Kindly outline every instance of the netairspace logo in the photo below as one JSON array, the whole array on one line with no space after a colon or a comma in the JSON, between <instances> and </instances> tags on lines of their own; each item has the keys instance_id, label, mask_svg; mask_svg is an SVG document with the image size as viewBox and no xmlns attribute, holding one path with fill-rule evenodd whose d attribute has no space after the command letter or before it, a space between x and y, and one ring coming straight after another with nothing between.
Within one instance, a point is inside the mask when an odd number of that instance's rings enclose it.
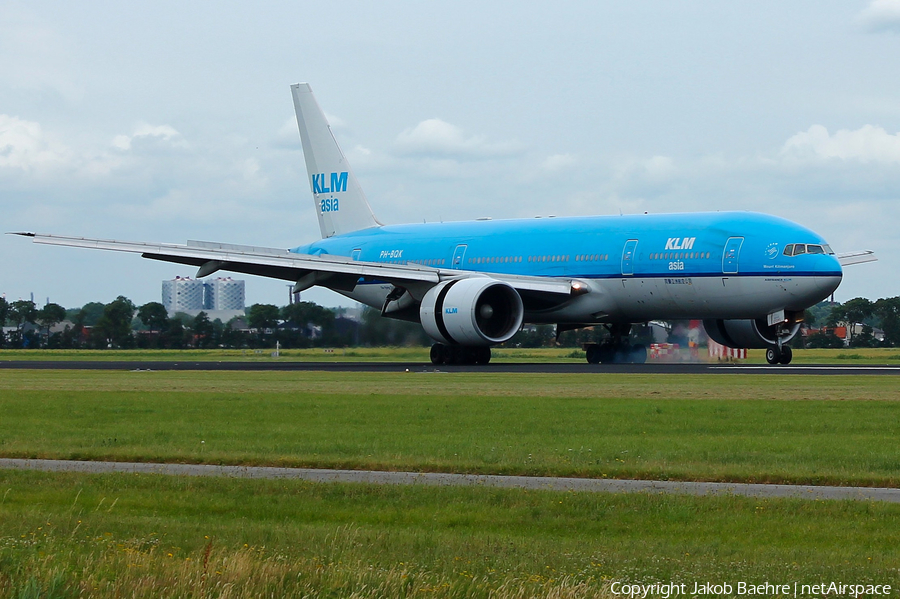
<instances>
[{"instance_id":1,"label":"netairspace logo","mask_svg":"<svg viewBox=\"0 0 900 599\"><path fill-rule=\"evenodd\" d=\"M892 585L854 584L846 584L842 582L822 582L815 584L804 584L796 582L787 584L775 584L768 582L753 584L741 581L733 583L725 582L662 583L658 582L650 584L616 582L611 583L610 590L614 595L636 598L659 597L666 599L677 597L690 597L723 595L732 596L792 596L796 597L825 595L857 597L861 595L874 596L891 595Z\"/></svg>"}]
</instances>

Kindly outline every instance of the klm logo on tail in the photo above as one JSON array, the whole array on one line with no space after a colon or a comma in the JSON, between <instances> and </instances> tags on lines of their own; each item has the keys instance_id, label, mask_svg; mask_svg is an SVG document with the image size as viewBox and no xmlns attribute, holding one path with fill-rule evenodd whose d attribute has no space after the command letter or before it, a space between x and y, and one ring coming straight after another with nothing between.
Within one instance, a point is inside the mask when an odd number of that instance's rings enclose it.
<instances>
[{"instance_id":1,"label":"klm logo on tail","mask_svg":"<svg viewBox=\"0 0 900 599\"><path fill-rule=\"evenodd\" d=\"M345 171L340 173L330 172L330 187L326 186L326 173L313 174L311 175L313 191L314 194L346 192L348 179L348 172Z\"/></svg>"},{"instance_id":2,"label":"klm logo on tail","mask_svg":"<svg viewBox=\"0 0 900 599\"><path fill-rule=\"evenodd\" d=\"M326 173L311 174L312 185L314 194L335 193L346 192L348 180L348 171L338 173L334 172L330 173L330 187L326 185ZM320 204L320 209L322 213L339 211L340 206L338 198L323 198L319 200Z\"/></svg>"}]
</instances>

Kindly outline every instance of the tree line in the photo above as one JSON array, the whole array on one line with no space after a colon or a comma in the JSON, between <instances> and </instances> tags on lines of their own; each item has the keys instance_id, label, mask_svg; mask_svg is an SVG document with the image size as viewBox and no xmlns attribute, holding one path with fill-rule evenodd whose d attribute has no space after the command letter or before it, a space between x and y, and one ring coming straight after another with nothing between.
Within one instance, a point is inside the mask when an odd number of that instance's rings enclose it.
<instances>
[{"instance_id":1,"label":"tree line","mask_svg":"<svg viewBox=\"0 0 900 599\"><path fill-rule=\"evenodd\" d=\"M14 348L99 349L161 348L168 349L205 348L269 348L278 343L283 347L340 346L351 345L366 334L356 330L356 325L338 317L336 313L311 302L299 302L283 307L267 304L256 304L248 308L244 317L237 317L224 324L220 319L211 320L205 311L194 316L178 313L171 316L160 302L151 302L138 306L123 295L109 303L91 302L79 308L68 309L52 302L39 309L31 300L8 301L0 297L0 321L6 329L0 336L0 347ZM62 328L55 326L65 321L66 325Z\"/></svg>"},{"instance_id":2,"label":"tree line","mask_svg":"<svg viewBox=\"0 0 900 599\"><path fill-rule=\"evenodd\" d=\"M8 301L0 296L0 322L6 327L0 336L0 347L15 348L103 349L116 348L271 348L278 344L284 348L374 346L427 346L432 343L419 324L383 318L378 310L365 308L359 320L344 318L339 310L328 309L311 302L299 302L280 307L272 304L255 304L246 309L245 315L224 323L219 319L211 320L205 311L193 316L181 313L170 316L161 302L151 302L138 306L122 295L109 303L91 302L79 308L67 309L53 302L39 308L30 300ZM796 347L843 347L845 342L834 333L836 328L857 322L862 325L858 332L850 325L847 332L850 347L900 347L900 296L872 301L865 298L855 298L843 303L822 302L806 311L803 325L819 331L804 337L799 335L792 344ZM607 335L602 327L566 331L559 335L551 324L521 330L505 345L516 347L542 347L549 346L580 347L582 343L600 341ZM632 332L639 342L649 343L649 328L637 325ZM876 340L874 333L876 327L884 332L884 341ZM55 326L64 321L70 323L61 329Z\"/></svg>"},{"instance_id":3,"label":"tree line","mask_svg":"<svg viewBox=\"0 0 900 599\"><path fill-rule=\"evenodd\" d=\"M806 347L844 347L844 340L836 335L836 328L847 326L847 340L850 347L900 347L900 297L883 298L873 301L866 298L858 297L842 303L823 302L807 311L804 320L807 327L815 327L819 331L806 337ZM885 337L880 342L874 335L875 328L881 329ZM855 324L861 325L859 332L855 331Z\"/></svg>"}]
</instances>

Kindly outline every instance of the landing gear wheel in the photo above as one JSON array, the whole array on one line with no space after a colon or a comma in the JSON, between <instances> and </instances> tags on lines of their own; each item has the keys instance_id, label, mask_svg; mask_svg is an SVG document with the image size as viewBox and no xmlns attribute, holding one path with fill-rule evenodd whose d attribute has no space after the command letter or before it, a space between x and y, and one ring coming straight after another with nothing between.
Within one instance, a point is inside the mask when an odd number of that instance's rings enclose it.
<instances>
[{"instance_id":1,"label":"landing gear wheel","mask_svg":"<svg viewBox=\"0 0 900 599\"><path fill-rule=\"evenodd\" d=\"M629 362L637 364L642 364L646 363L647 357L647 347L641 344L638 344L631 347L629 357Z\"/></svg>"},{"instance_id":2,"label":"landing gear wheel","mask_svg":"<svg viewBox=\"0 0 900 599\"><path fill-rule=\"evenodd\" d=\"M442 344L438 343L432 345L430 352L430 358L433 365L441 365L448 361L448 348Z\"/></svg>"},{"instance_id":3,"label":"landing gear wheel","mask_svg":"<svg viewBox=\"0 0 900 599\"><path fill-rule=\"evenodd\" d=\"M766 360L768 364L773 365L780 363L780 353L777 347L770 347L766 349Z\"/></svg>"},{"instance_id":4,"label":"landing gear wheel","mask_svg":"<svg viewBox=\"0 0 900 599\"><path fill-rule=\"evenodd\" d=\"M784 345L781 349L781 354L779 358L779 363L784 365L789 364L792 360L792 349L788 346Z\"/></svg>"},{"instance_id":5,"label":"landing gear wheel","mask_svg":"<svg viewBox=\"0 0 900 599\"><path fill-rule=\"evenodd\" d=\"M445 360L445 364L452 365L460 365L465 363L464 360L465 356L462 350L459 346L446 346L447 356Z\"/></svg>"},{"instance_id":6,"label":"landing gear wheel","mask_svg":"<svg viewBox=\"0 0 900 599\"><path fill-rule=\"evenodd\" d=\"M615 347L610 344L603 343L599 347L599 352L600 362L605 364L614 362L616 357L616 352Z\"/></svg>"},{"instance_id":7,"label":"landing gear wheel","mask_svg":"<svg viewBox=\"0 0 900 599\"><path fill-rule=\"evenodd\" d=\"M601 362L602 352L600 346L596 345L589 345L586 350L586 359L589 364L598 364Z\"/></svg>"},{"instance_id":8,"label":"landing gear wheel","mask_svg":"<svg viewBox=\"0 0 900 599\"><path fill-rule=\"evenodd\" d=\"M489 363L492 356L490 347L482 347L476 348L473 351L475 358L474 363L480 365L485 365Z\"/></svg>"}]
</instances>

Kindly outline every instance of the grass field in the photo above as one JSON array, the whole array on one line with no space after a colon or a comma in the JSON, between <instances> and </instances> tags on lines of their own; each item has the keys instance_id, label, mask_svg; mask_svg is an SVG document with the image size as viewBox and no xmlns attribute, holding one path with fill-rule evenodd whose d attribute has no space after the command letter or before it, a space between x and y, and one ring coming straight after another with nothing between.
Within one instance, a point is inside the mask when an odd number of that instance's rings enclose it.
<instances>
[{"instance_id":1,"label":"grass field","mask_svg":"<svg viewBox=\"0 0 900 599\"><path fill-rule=\"evenodd\" d=\"M406 488L272 481L0 471L0 597L154 596L559 597L610 596L610 581L813 583L835 581L900 585L900 506L875 503L540 492L473 488ZM708 480L900 485L900 394L893 377L490 374L409 373L17 371L0 370L0 456L194 462Z\"/></svg>"},{"instance_id":2,"label":"grass field","mask_svg":"<svg viewBox=\"0 0 900 599\"><path fill-rule=\"evenodd\" d=\"M419 347L377 347L373 348L321 348L281 350L277 358L273 357L274 348L269 350L231 350L227 349L191 350L24 350L0 349L0 360L38 360L55 361L64 360L111 361L117 360L156 361L294 361L319 362L400 361L429 363L429 348ZM793 364L887 364L900 365L900 348L850 348L846 349L823 349L793 350ZM494 348L492 362L523 362L584 363L585 359L584 351L574 348ZM740 362L755 364L765 363L764 350L749 350L748 359ZM705 356L702 349L700 355Z\"/></svg>"},{"instance_id":3,"label":"grass field","mask_svg":"<svg viewBox=\"0 0 900 599\"><path fill-rule=\"evenodd\" d=\"M704 376L700 375L593 375L402 373L226 372L4 371L0 377L0 456L135 461L159 461L488 473L694 480L900 486L900 392L893 377Z\"/></svg>"},{"instance_id":4,"label":"grass field","mask_svg":"<svg viewBox=\"0 0 900 599\"><path fill-rule=\"evenodd\" d=\"M812 584L833 580L856 584L898 584L900 561L900 506L874 503L538 492L476 488L387 487L275 481L182 478L147 475L82 475L0 471L0 516L0 596L28 596L27 591L41 588L46 596L190 596L523 597L571 597L609 596L610 581L705 583L770 582Z\"/></svg>"}]
</instances>

